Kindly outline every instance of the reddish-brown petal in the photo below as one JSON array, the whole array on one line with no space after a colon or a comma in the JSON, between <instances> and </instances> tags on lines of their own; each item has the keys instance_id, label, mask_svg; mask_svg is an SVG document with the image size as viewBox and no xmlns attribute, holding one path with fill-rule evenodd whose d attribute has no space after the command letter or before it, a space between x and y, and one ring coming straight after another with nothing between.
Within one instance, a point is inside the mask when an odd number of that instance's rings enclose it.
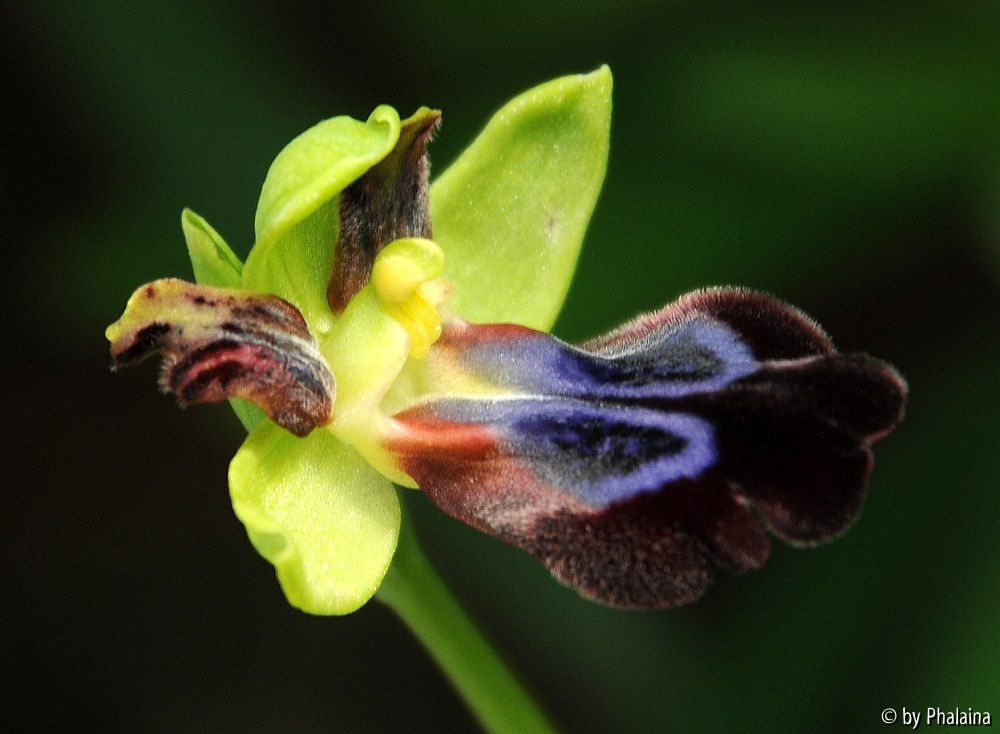
<instances>
[{"instance_id":1,"label":"reddish-brown petal","mask_svg":"<svg viewBox=\"0 0 1000 734\"><path fill-rule=\"evenodd\" d=\"M294 306L275 296L233 289L197 285L174 279L165 279L142 286L132 296L121 319L107 329L114 369L134 365L157 353L163 356L160 388L177 396L181 405L220 401L237 396L261 407L276 423L299 437L330 421L335 383L302 316Z\"/></svg>"}]
</instances>

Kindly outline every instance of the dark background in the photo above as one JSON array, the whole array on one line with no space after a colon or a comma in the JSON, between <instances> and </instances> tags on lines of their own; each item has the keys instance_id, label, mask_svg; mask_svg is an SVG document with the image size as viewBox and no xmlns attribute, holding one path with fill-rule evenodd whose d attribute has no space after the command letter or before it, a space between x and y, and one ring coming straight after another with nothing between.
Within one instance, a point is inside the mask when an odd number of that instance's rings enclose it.
<instances>
[{"instance_id":1,"label":"dark background","mask_svg":"<svg viewBox=\"0 0 1000 734\"><path fill-rule=\"evenodd\" d=\"M374 602L346 619L310 618L290 608L230 510L224 476L243 432L226 406L179 411L154 389L154 366L111 377L103 332L135 286L158 276L190 276L178 220L182 206L195 207L245 256L259 186L273 156L292 137L321 118L344 113L363 118L381 101L407 113L421 103L443 107L445 125L431 153L440 172L506 98L538 82L608 62L616 81L609 175L557 333L580 340L704 284L739 284L772 290L814 314L845 350L868 350L895 363L911 381L910 415L879 451L866 509L847 537L815 552L778 547L768 567L751 577L721 579L700 603L668 613L622 613L582 602L522 554L433 513L415 493L410 502L426 549L464 602L562 725L572 731L877 731L883 707L985 709L1000 717L998 375L1000 308L1000 7L996 2L792 3L506 2L498 15L469 2L282 3L24 3L2 5L0 180L3 215L3 467L0 728L183 731L363 731L472 729L474 723L422 650L389 612Z\"/></svg>"}]
</instances>

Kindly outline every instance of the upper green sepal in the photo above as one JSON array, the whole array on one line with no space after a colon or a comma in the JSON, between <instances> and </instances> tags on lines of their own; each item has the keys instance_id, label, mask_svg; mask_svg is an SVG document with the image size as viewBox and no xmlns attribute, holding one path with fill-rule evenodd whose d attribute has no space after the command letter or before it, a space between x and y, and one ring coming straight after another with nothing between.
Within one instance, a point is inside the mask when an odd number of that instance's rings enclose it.
<instances>
[{"instance_id":1,"label":"upper green sepal","mask_svg":"<svg viewBox=\"0 0 1000 734\"><path fill-rule=\"evenodd\" d=\"M242 276L242 288L276 294L294 304L302 312L314 334L320 339L331 330L334 318L326 299L326 290L332 273L334 248L339 234L339 194L350 184L383 159L393 150L400 133L400 118L393 108L383 105L374 110L366 123L347 117L336 117L320 123L301 134L283 149L272 164L263 186L255 218L256 242L247 259Z\"/></svg>"},{"instance_id":2,"label":"upper green sepal","mask_svg":"<svg viewBox=\"0 0 1000 734\"><path fill-rule=\"evenodd\" d=\"M397 112L389 105L381 105L374 110L365 123L346 116L340 116L320 122L293 139L275 158L264 181L255 217L255 230L257 245L277 239L308 216L391 152L399 136L400 120Z\"/></svg>"},{"instance_id":3,"label":"upper green sepal","mask_svg":"<svg viewBox=\"0 0 1000 734\"><path fill-rule=\"evenodd\" d=\"M479 136L430 188L430 207L434 238L446 255L445 278L455 285L452 304L457 315L477 323L514 322L545 331L553 324L568 290L582 242L605 175L609 147L612 77L606 65L590 74L563 77L538 86L511 100L496 113Z\"/></svg>"}]
</instances>

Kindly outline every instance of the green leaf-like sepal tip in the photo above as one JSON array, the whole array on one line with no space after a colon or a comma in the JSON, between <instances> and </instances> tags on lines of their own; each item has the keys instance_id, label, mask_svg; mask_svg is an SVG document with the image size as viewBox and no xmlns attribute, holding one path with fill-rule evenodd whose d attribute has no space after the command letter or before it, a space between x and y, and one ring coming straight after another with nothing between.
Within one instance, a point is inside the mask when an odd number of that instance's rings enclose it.
<instances>
[{"instance_id":1,"label":"green leaf-like sepal tip","mask_svg":"<svg viewBox=\"0 0 1000 734\"><path fill-rule=\"evenodd\" d=\"M452 304L457 314L475 323L514 322L545 331L552 327L568 290L586 229L604 179L609 145L612 77L606 65L589 74L563 77L528 90L503 106L464 153L430 187L430 206L434 240L440 245L446 256L445 278L455 285Z\"/></svg>"},{"instance_id":2,"label":"green leaf-like sepal tip","mask_svg":"<svg viewBox=\"0 0 1000 734\"><path fill-rule=\"evenodd\" d=\"M277 577L290 604L306 612L323 615L350 613L364 604L376 591L389 566L396 545L400 523L400 507L393 486L354 451L325 431L319 430L302 440L267 422L251 433L230 464L229 481L233 506L256 550L275 566Z\"/></svg>"},{"instance_id":3,"label":"green leaf-like sepal tip","mask_svg":"<svg viewBox=\"0 0 1000 734\"><path fill-rule=\"evenodd\" d=\"M240 288L243 264L224 240L208 222L190 209L184 209L181 218L181 224L196 281L200 284L221 287Z\"/></svg>"},{"instance_id":4,"label":"green leaf-like sepal tip","mask_svg":"<svg viewBox=\"0 0 1000 734\"><path fill-rule=\"evenodd\" d=\"M271 165L263 185L255 219L255 232L258 246L276 240L390 153L399 137L400 121L397 111L387 105L380 105L364 123L344 115L321 122L299 135L282 150Z\"/></svg>"}]
</instances>

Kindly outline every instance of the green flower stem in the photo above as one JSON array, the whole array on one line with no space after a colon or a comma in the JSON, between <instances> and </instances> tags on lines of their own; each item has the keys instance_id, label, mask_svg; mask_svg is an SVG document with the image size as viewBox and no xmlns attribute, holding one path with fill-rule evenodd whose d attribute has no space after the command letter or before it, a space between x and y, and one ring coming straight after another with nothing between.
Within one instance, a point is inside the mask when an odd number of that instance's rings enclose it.
<instances>
[{"instance_id":1,"label":"green flower stem","mask_svg":"<svg viewBox=\"0 0 1000 734\"><path fill-rule=\"evenodd\" d=\"M392 564L377 594L377 598L396 612L431 654L483 726L490 732L526 734L537 732L554 732L554 728L536 703L478 630L424 555L409 521L404 512L399 542Z\"/></svg>"}]
</instances>

